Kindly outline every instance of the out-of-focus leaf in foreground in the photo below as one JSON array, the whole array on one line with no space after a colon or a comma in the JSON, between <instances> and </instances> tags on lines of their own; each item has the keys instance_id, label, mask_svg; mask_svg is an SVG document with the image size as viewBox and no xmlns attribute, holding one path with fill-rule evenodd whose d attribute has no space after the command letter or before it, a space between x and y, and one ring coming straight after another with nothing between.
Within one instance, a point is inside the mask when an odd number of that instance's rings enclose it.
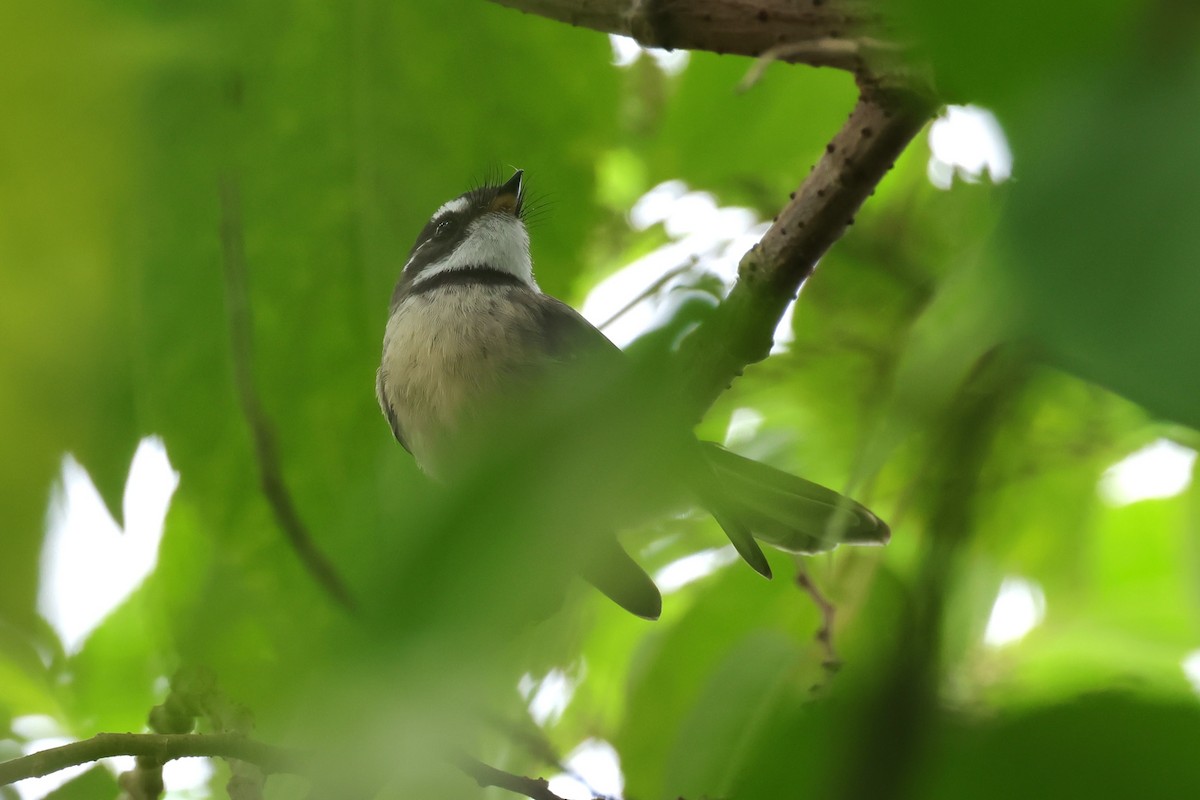
<instances>
[{"instance_id":1,"label":"out-of-focus leaf in foreground","mask_svg":"<svg viewBox=\"0 0 1200 800\"><path fill-rule=\"evenodd\" d=\"M1056 76L1053 94L1014 123L1015 150L1024 174L1015 188L1008 216L1009 256L1019 304L1034 335L1060 363L1139 402L1157 414L1200 428L1200 354L1200 316L1195 313L1195 299L1200 296L1200 273L1194 267L1200 241L1194 213L1200 201L1200 191L1191 177L1200 171L1200 154L1194 144L1200 135L1200 48L1164 31L1139 31L1132 44L1136 55L1097 74Z\"/></svg>"},{"instance_id":2,"label":"out-of-focus leaf in foreground","mask_svg":"<svg viewBox=\"0 0 1200 800\"><path fill-rule=\"evenodd\" d=\"M801 562L834 611L829 644L814 638L826 619L794 580L794 557L770 550L773 583L730 559L718 525L652 491L679 468L652 406L605 379L535 400L533 426L496 422L503 443L453 488L430 483L391 436L371 393L389 294L414 236L433 210L490 170L524 167L533 193L532 246L540 285L572 302L627 263L710 231L686 219L687 206L723 207L712 219L770 218L816 160L855 100L851 76L773 63L744 95L734 92L752 62L698 52L677 76L642 60L619 69L604 36L475 0L417 3L107 4L59 0L0 6L0 382L0 736L41 714L72 735L139 728L177 666L203 664L257 719L256 737L315 749L313 768L385 797L469 797L476 789L444 759L450 745L523 775L551 775L585 741L612 743L629 797L847 797L866 773L900 797L1192 795L1197 782L1186 748L1198 731L1191 686L1197 636L1194 540L1198 487L1122 504L1101 491L1119 461L1159 438L1194 445L1194 434L1151 418L1197 425L1196 190L1200 73L1187 3L971 4L910 0L904 23L949 98L992 104L1015 153L1013 182L933 188L925 176L928 148L916 140L804 288L795 306L791 345L739 378L701 425L701 435L859 498L893 525L891 544ZM154 572L70 655L37 615L38 561L50 488L68 451L86 467L110 508L118 508L131 453L142 435L160 435L179 478ZM348 614L321 591L284 537L264 492L252 424L268 425L278 447L279 473L313 542L349 586L358 610ZM636 620L574 575L609 528L666 590L659 622ZM687 296L679 314L630 350L659 354L710 309L738 252L663 293ZM237 183L247 295L228 294L219 185ZM1019 386L972 385L981 358L1009 335ZM1002 644L985 634L1014 584L1036 611ZM660 181L682 189L663 221L642 229L627 213ZM985 405L1004 395L984 436L949 418L963 403ZM246 365L263 419L248 422L233 375ZM250 346L230 341L230 308L246 299ZM91 772L63 792L111 794L105 774ZM303 779L271 780L274 797L305 796Z\"/></svg>"}]
</instances>

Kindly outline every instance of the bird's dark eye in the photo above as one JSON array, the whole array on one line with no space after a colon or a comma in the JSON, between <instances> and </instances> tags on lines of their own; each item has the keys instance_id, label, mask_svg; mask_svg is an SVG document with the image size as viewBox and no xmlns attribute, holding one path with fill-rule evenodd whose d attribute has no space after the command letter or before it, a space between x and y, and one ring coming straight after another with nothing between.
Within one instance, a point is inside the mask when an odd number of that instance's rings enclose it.
<instances>
[{"instance_id":1,"label":"bird's dark eye","mask_svg":"<svg viewBox=\"0 0 1200 800\"><path fill-rule=\"evenodd\" d=\"M452 233L456 226L456 221L452 218L447 218L438 223L434 231L434 238L443 239Z\"/></svg>"}]
</instances>

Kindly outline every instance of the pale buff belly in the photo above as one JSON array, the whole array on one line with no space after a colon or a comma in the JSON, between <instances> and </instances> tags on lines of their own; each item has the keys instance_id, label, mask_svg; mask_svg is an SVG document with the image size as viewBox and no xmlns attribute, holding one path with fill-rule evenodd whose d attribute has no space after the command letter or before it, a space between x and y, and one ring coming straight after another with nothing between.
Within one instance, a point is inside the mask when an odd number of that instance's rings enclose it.
<instances>
[{"instance_id":1,"label":"pale buff belly","mask_svg":"<svg viewBox=\"0 0 1200 800\"><path fill-rule=\"evenodd\" d=\"M380 403L389 407L399 425L404 442L424 471L441 478L454 471L455 454L468 449L457 439L524 375L528 375L541 359L535 324L528 304L511 302L506 296L513 288L489 286L448 286L406 299L390 317L385 334L378 386Z\"/></svg>"}]
</instances>

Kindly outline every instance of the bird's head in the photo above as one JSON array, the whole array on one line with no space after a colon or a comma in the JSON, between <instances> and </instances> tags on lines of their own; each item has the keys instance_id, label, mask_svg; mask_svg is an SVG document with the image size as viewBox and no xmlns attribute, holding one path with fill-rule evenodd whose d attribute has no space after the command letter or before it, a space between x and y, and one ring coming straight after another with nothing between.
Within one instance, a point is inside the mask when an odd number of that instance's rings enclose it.
<instances>
[{"instance_id":1,"label":"bird's head","mask_svg":"<svg viewBox=\"0 0 1200 800\"><path fill-rule=\"evenodd\" d=\"M403 270L399 287L414 288L435 276L456 270L483 268L509 274L535 290L528 235L522 216L524 194L523 171L518 169L509 180L501 184L487 184L469 191L443 204L433 215L418 235Z\"/></svg>"}]
</instances>

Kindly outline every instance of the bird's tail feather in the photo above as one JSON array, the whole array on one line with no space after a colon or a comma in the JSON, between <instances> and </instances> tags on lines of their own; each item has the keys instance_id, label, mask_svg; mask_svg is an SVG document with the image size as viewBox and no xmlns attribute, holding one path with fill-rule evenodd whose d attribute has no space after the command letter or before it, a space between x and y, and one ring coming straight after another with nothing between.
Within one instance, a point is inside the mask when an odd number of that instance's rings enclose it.
<instances>
[{"instance_id":1,"label":"bird's tail feather","mask_svg":"<svg viewBox=\"0 0 1200 800\"><path fill-rule=\"evenodd\" d=\"M812 553L830 550L840 543L863 544L883 544L891 537L888 526L864 506L825 487L731 452L713 443L705 442L700 445L713 480L706 482L701 501L717 520L743 557L758 571L769 577L769 567L764 571L753 558L754 552L763 557L756 543L748 556L745 541L750 536L784 550L800 553Z\"/></svg>"},{"instance_id":2,"label":"bird's tail feather","mask_svg":"<svg viewBox=\"0 0 1200 800\"><path fill-rule=\"evenodd\" d=\"M658 588L646 573L624 550L615 537L601 537L590 556L580 567L582 577L619 605L637 616L650 620L658 620L662 609L662 599Z\"/></svg>"},{"instance_id":3,"label":"bird's tail feather","mask_svg":"<svg viewBox=\"0 0 1200 800\"><path fill-rule=\"evenodd\" d=\"M706 455L699 467L695 483L701 503L720 525L741 557L760 574L769 579L773 576L770 565L755 538L744 509L733 499L715 465Z\"/></svg>"}]
</instances>

